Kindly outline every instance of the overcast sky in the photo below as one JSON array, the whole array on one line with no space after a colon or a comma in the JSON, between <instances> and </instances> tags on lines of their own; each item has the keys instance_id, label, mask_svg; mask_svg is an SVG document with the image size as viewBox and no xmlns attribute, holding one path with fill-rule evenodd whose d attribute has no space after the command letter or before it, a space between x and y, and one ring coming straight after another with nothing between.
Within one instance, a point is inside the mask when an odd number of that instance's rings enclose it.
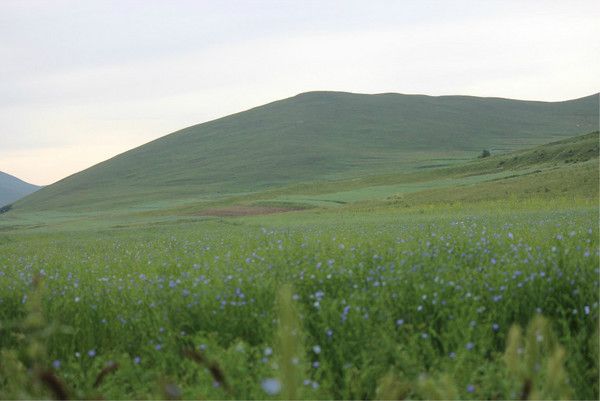
<instances>
[{"instance_id":1,"label":"overcast sky","mask_svg":"<svg viewBox=\"0 0 600 401\"><path fill-rule=\"evenodd\" d=\"M302 92L314 90L334 90L367 93L393 92L437 95L460 94L554 101L581 97L597 92L600 87L600 1L373 1L307 1L248 1L50 0L46 1L0 0L0 170L36 184L48 184L122 152L176 130Z\"/></svg>"}]
</instances>

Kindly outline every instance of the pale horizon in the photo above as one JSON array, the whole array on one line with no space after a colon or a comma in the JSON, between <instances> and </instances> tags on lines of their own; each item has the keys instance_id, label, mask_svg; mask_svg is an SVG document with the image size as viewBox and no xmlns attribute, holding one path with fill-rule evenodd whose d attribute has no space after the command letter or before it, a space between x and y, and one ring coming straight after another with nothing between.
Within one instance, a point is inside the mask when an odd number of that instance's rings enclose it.
<instances>
[{"instance_id":1,"label":"pale horizon","mask_svg":"<svg viewBox=\"0 0 600 401\"><path fill-rule=\"evenodd\" d=\"M247 3L221 2L217 3L132 1L118 2L93 1L9 1L0 3L0 53L7 62L0 66L0 89L4 95L0 102L1 141L0 170L36 185L46 185L174 131L305 92L321 90L361 93L395 93L435 95L463 95L545 101L563 101L596 94L600 86L600 44L598 40L600 7L596 2L490 2L483 4L467 1L455 3L425 2L315 2L302 3L266 1Z\"/></svg>"}]
</instances>

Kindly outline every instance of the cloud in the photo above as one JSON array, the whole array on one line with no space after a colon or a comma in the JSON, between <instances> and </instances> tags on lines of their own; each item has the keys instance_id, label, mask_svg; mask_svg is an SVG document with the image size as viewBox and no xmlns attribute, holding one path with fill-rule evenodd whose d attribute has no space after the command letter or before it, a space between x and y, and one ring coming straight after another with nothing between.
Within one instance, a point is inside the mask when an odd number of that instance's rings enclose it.
<instances>
[{"instance_id":1,"label":"cloud","mask_svg":"<svg viewBox=\"0 0 600 401\"><path fill-rule=\"evenodd\" d=\"M139 3L133 2L66 2L64 6L42 7L38 4L8 7L8 16L0 17L0 53L7 62L0 66L4 78L0 82L0 119L2 146L0 152L0 169L38 183L49 183L116 154L186 126L223 116L309 90L336 90L369 93L392 92L436 94L463 94L546 100L561 100L587 95L599 90L600 49L597 5L582 2L575 6L558 3L517 2L456 3L444 2L380 2L368 7L361 2L307 2L301 7L295 2L226 3L226 7L206 7L197 2L177 3L177 7L166 6L164 2ZM45 171L36 171L34 158Z\"/></svg>"}]
</instances>

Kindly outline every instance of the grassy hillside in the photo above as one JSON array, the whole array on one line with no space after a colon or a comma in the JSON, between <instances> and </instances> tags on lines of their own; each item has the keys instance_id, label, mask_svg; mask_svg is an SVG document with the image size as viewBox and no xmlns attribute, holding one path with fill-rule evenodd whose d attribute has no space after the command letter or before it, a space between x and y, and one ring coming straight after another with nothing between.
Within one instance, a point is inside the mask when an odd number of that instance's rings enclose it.
<instances>
[{"instance_id":1,"label":"grassy hillside","mask_svg":"<svg viewBox=\"0 0 600 401\"><path fill-rule=\"evenodd\" d=\"M481 177L474 185L461 185L443 188L436 188L406 195L394 196L393 200L410 205L437 202L451 203L512 198L518 200L528 199L532 197L549 199L558 197L573 198L598 199L599 191L599 170L598 166L599 146L599 137L598 132L552 143L529 150L511 153L504 156L491 158L451 169L463 177Z\"/></svg>"},{"instance_id":2,"label":"grassy hillside","mask_svg":"<svg viewBox=\"0 0 600 401\"><path fill-rule=\"evenodd\" d=\"M243 206L246 214L252 212L246 206L257 206L256 212L269 205L278 208L299 209L303 207L337 207L365 201L391 201L394 205L413 206L435 203L471 202L485 200L497 200L509 198L524 199L532 197L548 199L553 198L574 198L597 199L599 176L598 162L599 150L599 133L595 132L558 141L527 149L481 159L477 159L443 168L424 168L392 174L383 174L343 180L299 184L251 195L229 198L221 201L192 203L182 209L194 213L208 213L233 211L232 206Z\"/></svg>"},{"instance_id":3,"label":"grassy hillside","mask_svg":"<svg viewBox=\"0 0 600 401\"><path fill-rule=\"evenodd\" d=\"M307 181L335 180L408 170L417 167L450 165L462 160L474 158L484 147L495 154L539 144L598 129L598 95L562 102L540 102L458 96L433 97L418 95L384 94L376 95L324 92L310 92L179 131L132 150L58 182L17 203L14 208L25 210L99 210L156 202L177 203L259 191Z\"/></svg>"},{"instance_id":4,"label":"grassy hillside","mask_svg":"<svg viewBox=\"0 0 600 401\"><path fill-rule=\"evenodd\" d=\"M0 171L0 207L7 205L17 200L38 190L40 187L25 182L13 176Z\"/></svg>"},{"instance_id":5,"label":"grassy hillside","mask_svg":"<svg viewBox=\"0 0 600 401\"><path fill-rule=\"evenodd\" d=\"M26 228L36 230L78 229L82 226L102 228L141 227L247 216L278 215L292 210L303 221L311 213L335 213L344 218L358 211L378 211L382 213L414 213L430 207L472 210L476 208L501 208L527 205L531 208L556 206L565 208L571 205L596 205L598 201L599 179L598 154L599 134L596 132L527 149L456 164L450 167L415 169L409 172L373 175L357 178L296 184L249 194L225 196L221 198L180 201L157 201L137 207L128 206L90 212L66 210L34 211L16 208L0 216L0 233ZM282 217L289 221L290 213L284 213ZM312 209L308 214L302 211Z\"/></svg>"}]
</instances>

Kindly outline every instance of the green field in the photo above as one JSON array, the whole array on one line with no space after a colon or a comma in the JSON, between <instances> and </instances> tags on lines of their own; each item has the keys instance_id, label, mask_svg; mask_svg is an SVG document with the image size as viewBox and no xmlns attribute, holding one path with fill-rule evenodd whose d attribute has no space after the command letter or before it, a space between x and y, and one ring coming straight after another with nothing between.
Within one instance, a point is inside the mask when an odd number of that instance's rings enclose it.
<instances>
[{"instance_id":1,"label":"green field","mask_svg":"<svg viewBox=\"0 0 600 401\"><path fill-rule=\"evenodd\" d=\"M32 196L0 216L0 399L59 397L125 399L281 399L447 399L598 398L599 353L598 132L532 148L444 166L417 168L345 178L300 182L261 191L206 197L174 196L172 200L151 199L105 208L100 200L92 210L37 207Z\"/></svg>"},{"instance_id":2,"label":"green field","mask_svg":"<svg viewBox=\"0 0 600 401\"><path fill-rule=\"evenodd\" d=\"M39 378L51 371L73 397L160 398L179 394L185 398L271 398L281 383L284 397L319 398L519 398L527 381L532 383L530 397L598 398L598 212L595 203L582 200L574 204L540 201L521 206L511 202L480 203L471 207L431 207L416 211L385 207L367 211L313 211L245 218L149 223L141 228L84 229L69 232L12 230L1 236L0 252L2 380L0 388L1 398L46 397L57 391ZM523 337L508 339L512 325L531 327ZM103 369L112 363L119 365L94 385ZM32 279L42 283L33 290Z\"/></svg>"}]
</instances>

